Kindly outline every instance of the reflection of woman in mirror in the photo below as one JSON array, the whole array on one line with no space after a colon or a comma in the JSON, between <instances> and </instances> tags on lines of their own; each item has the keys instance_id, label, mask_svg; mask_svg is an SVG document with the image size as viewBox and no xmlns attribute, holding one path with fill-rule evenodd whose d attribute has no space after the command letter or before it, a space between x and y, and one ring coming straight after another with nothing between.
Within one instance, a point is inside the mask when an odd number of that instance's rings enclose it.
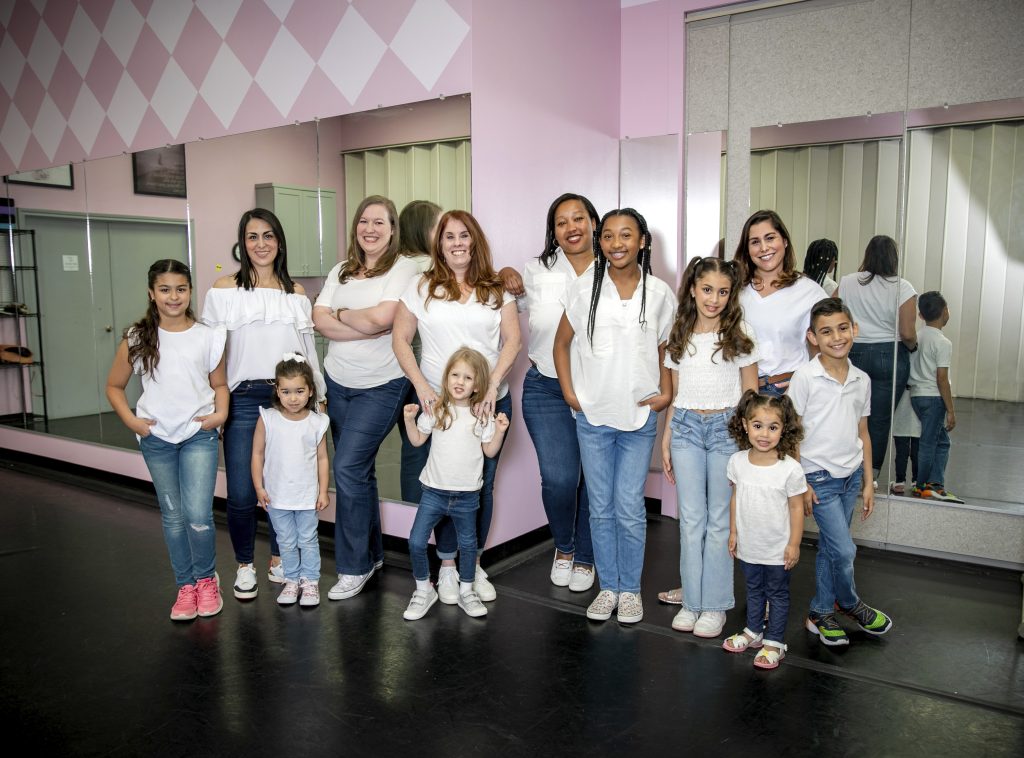
<instances>
[{"instance_id":1,"label":"reflection of woman in mirror","mask_svg":"<svg viewBox=\"0 0 1024 758\"><path fill-rule=\"evenodd\" d=\"M805 254L803 269L803 275L813 280L823 288L828 295L832 296L839 285L833 278L836 268L838 253L838 249L834 241L827 239L819 239L810 243Z\"/></svg>"},{"instance_id":2,"label":"reflection of woman in mirror","mask_svg":"<svg viewBox=\"0 0 1024 758\"><path fill-rule=\"evenodd\" d=\"M441 216L433 249L433 267L413 281L402 296L395 319L393 337L394 353L414 387L421 407L429 410L437 399L445 366L450 356L461 346L475 348L486 357L492 370L488 392L473 410L478 416L489 418L499 412L512 419L512 403L505 380L520 349L519 322L513 297L505 292L502 282L493 268L488 242L475 218L466 211L454 210ZM495 600L496 592L478 562L488 535L493 509L493 485L500 452L485 461L477 533L478 544L476 577L473 588L482 601ZM454 559L457 552L457 536L450 519L444 519L435 531L438 556L443 560L437 588L442 602L453 605L458 601L459 579ZM411 345L418 328L422 343L422 356L418 366Z\"/></svg>"},{"instance_id":3,"label":"reflection of woman in mirror","mask_svg":"<svg viewBox=\"0 0 1024 758\"><path fill-rule=\"evenodd\" d=\"M429 200L414 200L405 205L399 216L399 240L400 254L414 259L421 274L432 266L431 252L438 222L442 213L441 207ZM404 423L398 423L402 443L400 477L402 501L419 504L422 494L419 477L427 461L430 445L414 446L409 440ZM411 404L417 401L415 390L410 383L404 404ZM417 335L412 346L418 363L421 352L421 345Z\"/></svg>"},{"instance_id":4,"label":"reflection of woman in mirror","mask_svg":"<svg viewBox=\"0 0 1024 758\"><path fill-rule=\"evenodd\" d=\"M759 392L781 396L785 393L794 370L809 360L806 335L811 307L828 296L822 286L795 270L795 255L788 231L779 215L773 210L759 210L748 218L744 225L734 256L740 272L740 300L746 321L753 327L759 352Z\"/></svg>"},{"instance_id":5,"label":"reflection of woman in mirror","mask_svg":"<svg viewBox=\"0 0 1024 758\"><path fill-rule=\"evenodd\" d=\"M325 361L328 407L335 450L333 465L336 489L335 558L338 580L328 593L329 600L345 599L357 595L384 559L375 460L382 442L400 417L408 383L392 351L390 333L400 295L419 271L414 259L399 255L399 239L396 207L389 199L374 194L364 199L355 210L350 232L346 259L330 270L312 313L318 331L331 341Z\"/></svg>"},{"instance_id":6,"label":"reflection of woman in mirror","mask_svg":"<svg viewBox=\"0 0 1024 758\"><path fill-rule=\"evenodd\" d=\"M244 212L238 224L238 246L243 252L238 273L220 277L206 294L202 320L210 326L224 326L227 330L227 377L231 395L229 414L223 431L227 498L228 527L238 566L233 590L237 599L256 598L258 589L256 572L253 566L258 505L251 473L253 435L261 407L270 407L274 390L272 380L276 364L284 352L303 354L315 370L317 399L324 400L325 388L317 364L310 302L300 284L293 282L287 270L287 246L284 232L277 217L267 209L257 208ZM268 579L276 584L284 581L274 529L269 525L271 557Z\"/></svg>"},{"instance_id":7,"label":"reflection of woman in mirror","mask_svg":"<svg viewBox=\"0 0 1024 758\"><path fill-rule=\"evenodd\" d=\"M872 462L876 481L887 451L893 405L899 404L908 382L910 370L910 353L917 348L916 316L917 296L912 284L898 276L898 254L895 240L885 235L878 235L869 240L859 272L842 276L837 294L850 308L859 329L849 356L852 363L869 375L871 382L871 414L867 420L872 446Z\"/></svg>"},{"instance_id":8,"label":"reflection of woman in mirror","mask_svg":"<svg viewBox=\"0 0 1024 758\"><path fill-rule=\"evenodd\" d=\"M524 379L522 398L523 417L537 453L541 477L541 495L556 549L550 575L551 583L578 592L588 591L594 583L593 555L589 519L589 502L580 459L575 416L562 394L553 358L554 337L563 312L563 303L571 283L594 267L594 232L600 217L590 200L581 195L566 193L555 199L547 211L544 249L541 255L527 263L522 277L525 295L519 299L519 306L528 312L530 328L529 354L531 365Z\"/></svg>"}]
</instances>

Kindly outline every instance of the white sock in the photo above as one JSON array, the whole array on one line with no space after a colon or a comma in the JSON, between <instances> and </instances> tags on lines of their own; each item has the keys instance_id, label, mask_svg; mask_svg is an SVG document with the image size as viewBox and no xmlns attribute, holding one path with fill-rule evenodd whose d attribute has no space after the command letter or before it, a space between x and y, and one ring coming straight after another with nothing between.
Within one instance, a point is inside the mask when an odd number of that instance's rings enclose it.
<instances>
[{"instance_id":1,"label":"white sock","mask_svg":"<svg viewBox=\"0 0 1024 758\"><path fill-rule=\"evenodd\" d=\"M430 590L432 587L430 580L426 579L427 580L415 580L417 590Z\"/></svg>"},{"instance_id":2,"label":"white sock","mask_svg":"<svg viewBox=\"0 0 1024 758\"><path fill-rule=\"evenodd\" d=\"M465 594L472 591L473 583L469 582L460 581L460 594Z\"/></svg>"}]
</instances>

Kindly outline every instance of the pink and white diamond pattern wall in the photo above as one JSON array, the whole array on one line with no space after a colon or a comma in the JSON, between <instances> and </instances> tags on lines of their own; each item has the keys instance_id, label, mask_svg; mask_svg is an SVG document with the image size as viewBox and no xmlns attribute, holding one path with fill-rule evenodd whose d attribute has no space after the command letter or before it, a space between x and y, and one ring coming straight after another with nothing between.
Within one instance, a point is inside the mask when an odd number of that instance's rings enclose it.
<instances>
[{"instance_id":1,"label":"pink and white diamond pattern wall","mask_svg":"<svg viewBox=\"0 0 1024 758\"><path fill-rule=\"evenodd\" d=\"M54 165L162 145L189 141L469 91L471 79L471 0L78 0L0 0L0 172Z\"/></svg>"}]
</instances>

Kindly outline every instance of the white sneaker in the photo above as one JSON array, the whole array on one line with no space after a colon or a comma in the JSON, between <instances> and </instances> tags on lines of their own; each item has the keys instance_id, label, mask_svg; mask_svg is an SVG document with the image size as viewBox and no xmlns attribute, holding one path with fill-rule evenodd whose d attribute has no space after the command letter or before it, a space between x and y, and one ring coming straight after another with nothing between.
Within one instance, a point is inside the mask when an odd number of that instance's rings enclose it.
<instances>
[{"instance_id":1,"label":"white sneaker","mask_svg":"<svg viewBox=\"0 0 1024 758\"><path fill-rule=\"evenodd\" d=\"M457 603L460 608L468 615L472 617L481 617L487 615L487 610L475 591L471 590L464 593L460 593Z\"/></svg>"},{"instance_id":2,"label":"white sneaker","mask_svg":"<svg viewBox=\"0 0 1024 758\"><path fill-rule=\"evenodd\" d=\"M600 621L608 620L618 605L618 597L616 593L606 590L602 590L587 608L586 615L588 619Z\"/></svg>"},{"instance_id":3,"label":"white sneaker","mask_svg":"<svg viewBox=\"0 0 1024 758\"><path fill-rule=\"evenodd\" d=\"M383 560L379 560L375 562L374 566L374 570L377 571L382 569L384 565L384 561Z\"/></svg>"},{"instance_id":4,"label":"white sneaker","mask_svg":"<svg viewBox=\"0 0 1024 758\"><path fill-rule=\"evenodd\" d=\"M437 587L437 592L442 603L450 605L454 605L458 603L460 592L460 583L458 571L454 566L441 566L439 573Z\"/></svg>"},{"instance_id":5,"label":"white sneaker","mask_svg":"<svg viewBox=\"0 0 1024 758\"><path fill-rule=\"evenodd\" d=\"M726 612L718 611L704 611L700 615L693 627L693 632L695 636L706 638L712 638L720 636L724 627L726 619Z\"/></svg>"},{"instance_id":6,"label":"white sneaker","mask_svg":"<svg viewBox=\"0 0 1024 758\"><path fill-rule=\"evenodd\" d=\"M337 600L350 598L358 594L375 572L374 568L369 573L362 575L356 575L338 574L338 580L328 593L329 600Z\"/></svg>"},{"instance_id":7,"label":"white sneaker","mask_svg":"<svg viewBox=\"0 0 1024 758\"><path fill-rule=\"evenodd\" d=\"M559 553L556 550L550 574L550 579L553 585L563 587L568 586L571 580L571 576L573 565L571 559L562 559L558 557Z\"/></svg>"},{"instance_id":8,"label":"white sneaker","mask_svg":"<svg viewBox=\"0 0 1024 758\"><path fill-rule=\"evenodd\" d=\"M275 565L270 565L268 569L268 580L273 583L279 584L283 584L286 580L284 572L283 565L279 563Z\"/></svg>"},{"instance_id":9,"label":"white sneaker","mask_svg":"<svg viewBox=\"0 0 1024 758\"><path fill-rule=\"evenodd\" d=\"M577 592L583 592L591 589L595 579L595 573L592 567L581 565L574 565L568 585L570 591Z\"/></svg>"},{"instance_id":10,"label":"white sneaker","mask_svg":"<svg viewBox=\"0 0 1024 758\"><path fill-rule=\"evenodd\" d=\"M672 621L671 626L674 630L682 632L692 632L698 619L699 614L683 607L676 615Z\"/></svg>"},{"instance_id":11,"label":"white sneaker","mask_svg":"<svg viewBox=\"0 0 1024 758\"><path fill-rule=\"evenodd\" d=\"M305 578L301 578L299 583L300 595L299 605L306 607L318 606L320 602L320 596L318 583Z\"/></svg>"},{"instance_id":12,"label":"white sneaker","mask_svg":"<svg viewBox=\"0 0 1024 758\"><path fill-rule=\"evenodd\" d=\"M282 589L277 599L278 605L290 605L295 604L299 596L299 587L298 583L285 581Z\"/></svg>"},{"instance_id":13,"label":"white sneaker","mask_svg":"<svg viewBox=\"0 0 1024 758\"><path fill-rule=\"evenodd\" d=\"M402 617L406 620L417 620L423 617L438 599L438 594L432 587L428 590L415 590L406 610L404 612Z\"/></svg>"},{"instance_id":14,"label":"white sneaker","mask_svg":"<svg viewBox=\"0 0 1024 758\"><path fill-rule=\"evenodd\" d=\"M641 598L638 594L627 592L622 592L619 597L617 613L617 620L619 623L630 624L637 623L643 619L643 610Z\"/></svg>"},{"instance_id":15,"label":"white sneaker","mask_svg":"<svg viewBox=\"0 0 1024 758\"><path fill-rule=\"evenodd\" d=\"M252 563L240 565L237 571L233 589L234 596L239 599L252 599L256 597L258 592L257 577Z\"/></svg>"},{"instance_id":16,"label":"white sneaker","mask_svg":"<svg viewBox=\"0 0 1024 758\"><path fill-rule=\"evenodd\" d=\"M484 569L479 565L477 565L473 585L473 590L482 602L490 602L496 600L496 591L493 585L488 579L488 575Z\"/></svg>"}]
</instances>

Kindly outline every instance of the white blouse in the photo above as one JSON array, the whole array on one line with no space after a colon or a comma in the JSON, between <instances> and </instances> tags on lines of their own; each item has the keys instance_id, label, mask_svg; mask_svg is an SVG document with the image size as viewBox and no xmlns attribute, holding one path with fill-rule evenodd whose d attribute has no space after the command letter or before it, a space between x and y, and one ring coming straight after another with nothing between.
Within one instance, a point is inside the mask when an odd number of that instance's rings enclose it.
<instances>
[{"instance_id":1,"label":"white blouse","mask_svg":"<svg viewBox=\"0 0 1024 758\"><path fill-rule=\"evenodd\" d=\"M330 341L324 364L325 370L332 380L345 387L356 389L376 387L403 376L402 370L393 352L391 331L371 339L344 341ZM372 307L387 301L397 302L409 283L419 272L417 260L399 255L389 271L384 275L362 279L350 278L343 284L339 282L340 263L331 269L314 304L335 311L340 308L357 309Z\"/></svg>"},{"instance_id":2,"label":"white blouse","mask_svg":"<svg viewBox=\"0 0 1024 758\"><path fill-rule=\"evenodd\" d=\"M329 426L329 416L311 411L303 419L295 420L287 419L275 408L260 408L259 412L265 427L264 485L270 501L270 507L285 510L307 510L315 508L319 491L317 449Z\"/></svg>"},{"instance_id":3,"label":"white blouse","mask_svg":"<svg viewBox=\"0 0 1024 758\"><path fill-rule=\"evenodd\" d=\"M646 285L645 327L639 323L643 286L640 282L629 300L622 300L614 283L606 272L596 313L592 344L587 334L593 276L591 271L577 279L569 286L564 303L565 313L575 333L570 351L573 389L589 424L609 426L622 431L633 431L645 425L650 412L650 406L638 406L639 402L660 392L659 346L666 341L673 322L676 300L671 288L661 280L648 274Z\"/></svg>"},{"instance_id":4,"label":"white blouse","mask_svg":"<svg viewBox=\"0 0 1024 758\"><path fill-rule=\"evenodd\" d=\"M754 348L750 353L738 356L731 361L725 360L721 351L716 352L716 346L721 336L716 332L692 334L688 345L684 349L679 362L674 361L666 351L664 366L678 372L677 391L673 403L674 408L697 410L715 410L736 407L742 394L740 369L755 363L759 360L756 339L750 326L743 320L740 327L744 334L754 340Z\"/></svg>"},{"instance_id":5,"label":"white blouse","mask_svg":"<svg viewBox=\"0 0 1024 758\"><path fill-rule=\"evenodd\" d=\"M793 371L809 360L806 344L806 333L809 327L810 311L817 302L828 297L824 289L811 279L802 276L790 286L763 297L749 284L740 290L740 300L745 319L755 332L760 356L758 368L760 376L770 376Z\"/></svg>"},{"instance_id":6,"label":"white blouse","mask_svg":"<svg viewBox=\"0 0 1024 758\"><path fill-rule=\"evenodd\" d=\"M422 343L420 369L428 382L435 391L440 392L444 369L451 355L463 345L476 350L486 358L492 370L496 364L500 350L501 309L495 309L492 304L479 303L473 291L466 303L435 298L425 305L425 287L420 286L426 279L421 275L411 281L400 299L417 319L418 332ZM503 398L508 392L508 384L505 380L498 389L497 398ZM515 301L506 291L503 295L502 306Z\"/></svg>"},{"instance_id":7,"label":"white blouse","mask_svg":"<svg viewBox=\"0 0 1024 758\"><path fill-rule=\"evenodd\" d=\"M559 247L551 267L547 268L539 259L532 259L526 265L523 276L525 294L516 301L520 310L528 311L530 332L529 345L529 357L540 373L549 378L557 378L553 357L554 338L564 310L563 302L569 287L578 277L575 270ZM586 271L591 271L593 267L592 261Z\"/></svg>"},{"instance_id":8,"label":"white blouse","mask_svg":"<svg viewBox=\"0 0 1024 758\"><path fill-rule=\"evenodd\" d=\"M248 290L241 288L210 288L205 297L202 321L211 326L224 326L227 331L227 375L229 388L233 390L244 380L273 379L277 364L285 353L298 353L306 357L313 371L318 401L326 398L326 387L320 369L314 341L311 304L307 296L296 293L288 294L279 289L259 288Z\"/></svg>"}]
</instances>

